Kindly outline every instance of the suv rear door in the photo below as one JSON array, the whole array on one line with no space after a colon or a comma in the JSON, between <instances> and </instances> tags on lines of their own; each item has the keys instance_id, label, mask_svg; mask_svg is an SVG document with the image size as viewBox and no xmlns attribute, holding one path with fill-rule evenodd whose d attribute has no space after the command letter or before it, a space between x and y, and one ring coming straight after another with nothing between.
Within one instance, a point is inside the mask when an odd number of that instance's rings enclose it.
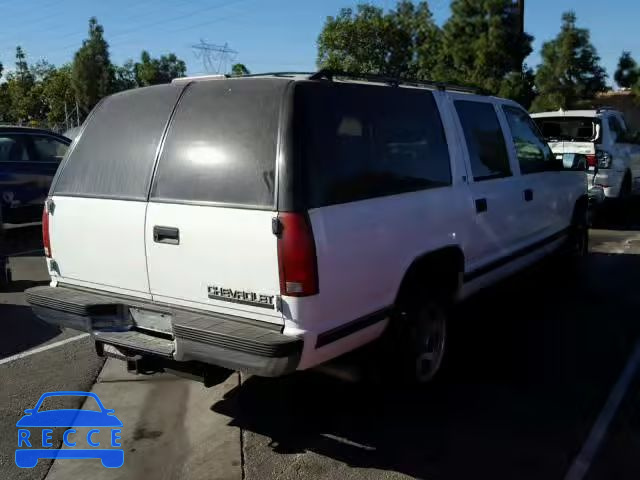
<instances>
[{"instance_id":1,"label":"suv rear door","mask_svg":"<svg viewBox=\"0 0 640 480\"><path fill-rule=\"evenodd\" d=\"M272 221L275 216L275 181L280 109L289 80L264 78L202 81L190 84L181 98L167 133L150 197L146 221L146 246L150 287L154 300L193 308L210 310L275 323L282 323L282 315L275 309L276 297L280 292L276 236L272 233Z\"/></svg>"},{"instance_id":2,"label":"suv rear door","mask_svg":"<svg viewBox=\"0 0 640 480\"><path fill-rule=\"evenodd\" d=\"M52 259L49 269L53 279L65 283L146 298L150 297L145 251L144 230L148 194L159 145L169 118L183 88L175 85L163 85L124 92L109 97L96 107L86 122L83 131L64 161L53 184L49 209L49 229Z\"/></svg>"}]
</instances>

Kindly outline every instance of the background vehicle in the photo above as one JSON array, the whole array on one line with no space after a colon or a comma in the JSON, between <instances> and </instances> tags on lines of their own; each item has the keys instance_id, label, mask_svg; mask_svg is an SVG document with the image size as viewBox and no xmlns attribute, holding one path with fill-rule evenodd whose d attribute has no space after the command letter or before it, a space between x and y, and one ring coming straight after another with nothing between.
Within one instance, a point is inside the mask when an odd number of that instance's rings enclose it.
<instances>
[{"instance_id":1,"label":"background vehicle","mask_svg":"<svg viewBox=\"0 0 640 480\"><path fill-rule=\"evenodd\" d=\"M67 138L49 131L22 127L0 127L0 231L4 223L19 224L40 221L44 202L47 196L51 182L64 155L71 141Z\"/></svg>"},{"instance_id":2,"label":"background vehicle","mask_svg":"<svg viewBox=\"0 0 640 480\"><path fill-rule=\"evenodd\" d=\"M565 162L569 162L582 160L587 162L589 187L593 191L594 197L602 197L602 190L605 198L618 198L625 197L637 192L640 187L640 138L628 130L623 114L617 111L604 108L605 109L549 112L533 114L532 116L549 142L554 153Z\"/></svg>"},{"instance_id":3,"label":"background vehicle","mask_svg":"<svg viewBox=\"0 0 640 480\"><path fill-rule=\"evenodd\" d=\"M386 335L384 361L419 382L430 380L441 366L445 349L447 312L450 303L521 269L564 246L583 252L587 242L585 173L563 169L525 110L514 102L453 89L443 91L432 84L387 79L320 72L313 75L270 75L246 78L190 78L110 96L95 109L63 165L46 206L43 229L52 286L27 290L27 298L37 315L49 322L93 332L100 353L127 359L130 365L147 362L184 369L196 361L271 377L310 368Z\"/></svg>"}]
</instances>

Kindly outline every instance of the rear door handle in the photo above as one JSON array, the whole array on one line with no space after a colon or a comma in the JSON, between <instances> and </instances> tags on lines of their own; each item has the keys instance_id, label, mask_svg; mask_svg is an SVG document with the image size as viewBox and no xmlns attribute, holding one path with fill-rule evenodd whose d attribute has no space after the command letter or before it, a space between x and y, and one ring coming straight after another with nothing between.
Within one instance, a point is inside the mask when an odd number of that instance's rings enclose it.
<instances>
[{"instance_id":1,"label":"rear door handle","mask_svg":"<svg viewBox=\"0 0 640 480\"><path fill-rule=\"evenodd\" d=\"M154 242L158 243L162 243L174 245L179 245L180 241L179 229L174 227L154 226L153 231Z\"/></svg>"},{"instance_id":2,"label":"rear door handle","mask_svg":"<svg viewBox=\"0 0 640 480\"><path fill-rule=\"evenodd\" d=\"M487 211L488 210L488 206L487 199L485 198L475 199L476 212L478 213L482 213Z\"/></svg>"},{"instance_id":3,"label":"rear door handle","mask_svg":"<svg viewBox=\"0 0 640 480\"><path fill-rule=\"evenodd\" d=\"M524 200L527 202L529 202L533 200L533 193L534 193L532 189L525 189L524 192Z\"/></svg>"}]
</instances>

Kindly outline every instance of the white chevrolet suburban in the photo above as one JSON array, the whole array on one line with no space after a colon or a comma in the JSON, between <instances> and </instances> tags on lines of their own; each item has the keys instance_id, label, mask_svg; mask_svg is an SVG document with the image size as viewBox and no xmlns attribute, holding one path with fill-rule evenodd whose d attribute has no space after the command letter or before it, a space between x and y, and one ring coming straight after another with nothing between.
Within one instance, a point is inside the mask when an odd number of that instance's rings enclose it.
<instances>
[{"instance_id":1,"label":"white chevrolet suburban","mask_svg":"<svg viewBox=\"0 0 640 480\"><path fill-rule=\"evenodd\" d=\"M569 166L573 162L585 162L588 168L587 173L590 193L597 198L602 191L605 198L622 198L639 192L640 186L640 139L629 132L624 116L621 112L607 108L600 109L547 112L539 113L532 115L556 156Z\"/></svg>"},{"instance_id":2,"label":"white chevrolet suburban","mask_svg":"<svg viewBox=\"0 0 640 480\"><path fill-rule=\"evenodd\" d=\"M47 322L92 333L99 354L121 358L134 370L169 369L186 372L218 366L270 377L308 369L380 338L394 351L385 360L415 382L429 381L440 368L447 340L447 306L566 246L566 252L583 253L587 242L586 216L587 202L584 172L563 168L524 109L512 101L477 95L444 85L322 71L312 75L274 74L236 78L186 78L169 84L133 90L107 97L93 110L65 158L53 184L43 217L44 242L51 285L29 289L26 296L35 313Z\"/></svg>"}]
</instances>

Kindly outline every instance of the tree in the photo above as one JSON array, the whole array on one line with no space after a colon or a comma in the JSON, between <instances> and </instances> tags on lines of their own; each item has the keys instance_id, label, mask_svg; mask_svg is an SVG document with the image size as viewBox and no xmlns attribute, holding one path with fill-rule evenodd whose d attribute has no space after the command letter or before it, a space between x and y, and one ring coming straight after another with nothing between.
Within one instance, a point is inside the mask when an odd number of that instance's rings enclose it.
<instances>
[{"instance_id":1,"label":"tree","mask_svg":"<svg viewBox=\"0 0 640 480\"><path fill-rule=\"evenodd\" d=\"M535 76L533 70L525 64L521 72L510 72L503 80L499 91L498 96L511 99L517 102L527 109L529 109L535 97L535 93L534 89L535 83Z\"/></svg>"},{"instance_id":2,"label":"tree","mask_svg":"<svg viewBox=\"0 0 640 480\"><path fill-rule=\"evenodd\" d=\"M574 12L567 12L562 15L562 29L556 38L543 44L542 49L542 63L538 68L535 81L537 90L539 94L532 106L533 111L554 110L561 108L570 109L579 101L591 99L599 92L606 90L606 71L599 65L600 59L595 48L590 42L590 34L588 30L576 27L576 16Z\"/></svg>"},{"instance_id":3,"label":"tree","mask_svg":"<svg viewBox=\"0 0 640 480\"><path fill-rule=\"evenodd\" d=\"M619 60L617 69L614 75L614 78L619 87L628 89L634 86L640 78L640 71L636 62L628 51L624 51Z\"/></svg>"},{"instance_id":4,"label":"tree","mask_svg":"<svg viewBox=\"0 0 640 480\"><path fill-rule=\"evenodd\" d=\"M16 54L15 71L10 73L7 77L6 92L10 109L12 121L23 124L37 116L40 109L41 100L33 90L35 82L34 77L29 68L25 53L19 45L16 49Z\"/></svg>"},{"instance_id":5,"label":"tree","mask_svg":"<svg viewBox=\"0 0 640 480\"><path fill-rule=\"evenodd\" d=\"M250 72L247 67L243 64L239 63L233 65L231 71L231 75L236 76L250 75Z\"/></svg>"},{"instance_id":6,"label":"tree","mask_svg":"<svg viewBox=\"0 0 640 480\"><path fill-rule=\"evenodd\" d=\"M62 124L68 121L67 114L71 117L75 109L75 93L72 83L72 68L70 64L67 64L54 71L43 80L42 85L42 92L48 106L47 119L50 124Z\"/></svg>"},{"instance_id":7,"label":"tree","mask_svg":"<svg viewBox=\"0 0 640 480\"><path fill-rule=\"evenodd\" d=\"M389 19L391 23L393 32L402 32L397 38L395 43L399 48L408 47L408 52L399 53L399 57L405 56L410 60L406 73L410 77L421 79L437 79L437 68L442 56L442 31L435 23L427 2L423 1L416 4L408 0L402 0L397 3L396 9L389 14ZM409 36L408 43L404 37L405 33Z\"/></svg>"},{"instance_id":8,"label":"tree","mask_svg":"<svg viewBox=\"0 0 640 480\"><path fill-rule=\"evenodd\" d=\"M514 14L512 0L453 0L451 6L452 14L443 27L443 57L439 65L439 77L454 82L478 86L491 93L497 93L501 90L503 82L513 82L514 76L508 77L511 71L521 75L524 60L532 51L531 45L533 37L520 31L518 17Z\"/></svg>"},{"instance_id":9,"label":"tree","mask_svg":"<svg viewBox=\"0 0 640 480\"><path fill-rule=\"evenodd\" d=\"M143 51L141 55L141 61L135 64L135 72L136 80L139 86L146 86L171 82L175 78L183 77L186 73L186 65L184 61L179 59L174 53L163 55L158 59L151 57L148 51Z\"/></svg>"},{"instance_id":10,"label":"tree","mask_svg":"<svg viewBox=\"0 0 640 480\"><path fill-rule=\"evenodd\" d=\"M343 8L336 17L328 17L318 39L318 54L317 61L318 67L355 73L369 73L396 76L406 73L412 57L410 32L403 31L392 20L390 15L385 16L382 9L371 5L359 4L355 12L350 8Z\"/></svg>"},{"instance_id":11,"label":"tree","mask_svg":"<svg viewBox=\"0 0 640 480\"><path fill-rule=\"evenodd\" d=\"M118 92L138 87L138 84L136 74L136 64L132 59L128 59L122 66L114 66L114 86L113 88L114 92Z\"/></svg>"},{"instance_id":12,"label":"tree","mask_svg":"<svg viewBox=\"0 0 640 480\"><path fill-rule=\"evenodd\" d=\"M82 46L75 54L72 69L72 82L79 104L84 112L90 111L98 102L102 98L112 92L114 81L114 69L110 61L108 44L104 38L104 29L93 16L89 21L88 39L84 40Z\"/></svg>"}]
</instances>

